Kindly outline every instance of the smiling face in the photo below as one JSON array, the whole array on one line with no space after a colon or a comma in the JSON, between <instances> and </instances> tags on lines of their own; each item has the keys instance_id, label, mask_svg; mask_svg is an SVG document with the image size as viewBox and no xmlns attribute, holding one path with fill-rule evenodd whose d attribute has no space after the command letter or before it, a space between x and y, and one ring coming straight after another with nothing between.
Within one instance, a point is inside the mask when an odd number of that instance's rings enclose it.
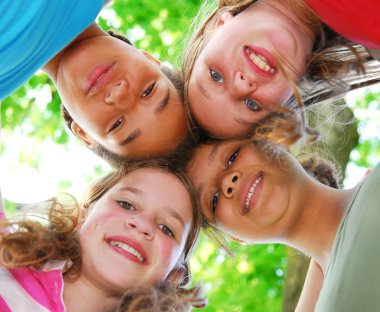
<instances>
[{"instance_id":1,"label":"smiling face","mask_svg":"<svg viewBox=\"0 0 380 312\"><path fill-rule=\"evenodd\" d=\"M289 80L297 81L302 75L306 68L307 59L311 52L313 40L296 22L296 17L276 1L276 6L267 4L273 1L260 1L234 17L228 13L223 13L216 25L206 39L206 43L195 62L188 86L188 95L191 112L200 126L213 135L221 137L234 137L243 135L249 132L253 123L263 118L288 100L293 92Z\"/></svg>"},{"instance_id":2,"label":"smiling face","mask_svg":"<svg viewBox=\"0 0 380 312\"><path fill-rule=\"evenodd\" d=\"M91 208L89 214L81 228L79 234L82 251L82 264L81 275L108 292L120 293L132 286L136 287L150 285L157 281L165 279L181 258L192 222L192 207L189 195L186 188L175 175L156 169L145 168L135 170L129 173L98 200Z\"/></svg>"},{"instance_id":3,"label":"smiling face","mask_svg":"<svg viewBox=\"0 0 380 312\"><path fill-rule=\"evenodd\" d=\"M299 166L296 161L283 155L281 160L274 160L258 150L253 143L248 143L244 141L227 142L200 146L196 151L193 159L188 167L188 173L189 177L197 189L200 196L202 210L208 221L224 232L231 236L249 242L267 242L279 240L291 225L295 213L290 209L292 198L292 190L299 180Z\"/></svg>"},{"instance_id":4,"label":"smiling face","mask_svg":"<svg viewBox=\"0 0 380 312\"><path fill-rule=\"evenodd\" d=\"M179 95L173 84L161 70L158 64L133 47L118 39L110 36L98 36L75 44L67 50L60 63L57 78L57 87L64 104L74 121L72 128L75 134L83 140L89 147L94 140L110 151L119 155L134 158L139 157L158 156L169 152L181 141L187 130L184 108Z\"/></svg>"}]
</instances>

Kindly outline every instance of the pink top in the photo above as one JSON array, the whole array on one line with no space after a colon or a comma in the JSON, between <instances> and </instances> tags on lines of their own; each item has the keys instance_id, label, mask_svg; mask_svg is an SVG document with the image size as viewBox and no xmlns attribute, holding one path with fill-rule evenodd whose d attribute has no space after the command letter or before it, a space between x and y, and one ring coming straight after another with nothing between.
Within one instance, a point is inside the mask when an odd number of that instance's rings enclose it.
<instances>
[{"instance_id":1,"label":"pink top","mask_svg":"<svg viewBox=\"0 0 380 312\"><path fill-rule=\"evenodd\" d=\"M44 266L44 268L38 271L31 268L8 269L0 267L0 312L22 311L45 312L51 311L58 312L64 312L65 308L62 297L63 293L63 282L62 271L66 262L60 261L51 261ZM2 198L0 192L0 219L4 219L5 215Z\"/></svg>"},{"instance_id":2,"label":"pink top","mask_svg":"<svg viewBox=\"0 0 380 312\"><path fill-rule=\"evenodd\" d=\"M319 16L326 24L336 32L356 43L360 44L370 49L380 49L380 0L304 0Z\"/></svg>"}]
</instances>

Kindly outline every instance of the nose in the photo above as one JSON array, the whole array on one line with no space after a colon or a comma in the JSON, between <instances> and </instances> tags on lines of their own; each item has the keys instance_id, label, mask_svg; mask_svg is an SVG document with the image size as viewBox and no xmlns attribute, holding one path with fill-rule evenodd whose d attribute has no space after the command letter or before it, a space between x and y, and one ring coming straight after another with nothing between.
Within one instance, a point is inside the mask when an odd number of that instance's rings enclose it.
<instances>
[{"instance_id":1,"label":"nose","mask_svg":"<svg viewBox=\"0 0 380 312\"><path fill-rule=\"evenodd\" d=\"M234 87L239 96L247 96L256 91L258 86L258 84L254 76L250 75L247 74L242 71L237 71L235 74L233 87Z\"/></svg>"},{"instance_id":2,"label":"nose","mask_svg":"<svg viewBox=\"0 0 380 312\"><path fill-rule=\"evenodd\" d=\"M148 240L152 240L154 237L154 229L152 221L147 216L143 216L141 213L140 215L136 215L134 216L128 217L125 223L125 227L130 230L136 231L141 234Z\"/></svg>"},{"instance_id":3,"label":"nose","mask_svg":"<svg viewBox=\"0 0 380 312\"><path fill-rule=\"evenodd\" d=\"M240 184L241 178L241 173L237 172L230 172L223 177L221 183L221 188L223 195L227 198L232 198L236 193Z\"/></svg>"},{"instance_id":4,"label":"nose","mask_svg":"<svg viewBox=\"0 0 380 312\"><path fill-rule=\"evenodd\" d=\"M129 106L130 106L131 102L127 100L128 90L128 84L126 80L122 79L113 84L106 94L104 100L106 104L111 105L117 106L121 108L125 108Z\"/></svg>"}]
</instances>

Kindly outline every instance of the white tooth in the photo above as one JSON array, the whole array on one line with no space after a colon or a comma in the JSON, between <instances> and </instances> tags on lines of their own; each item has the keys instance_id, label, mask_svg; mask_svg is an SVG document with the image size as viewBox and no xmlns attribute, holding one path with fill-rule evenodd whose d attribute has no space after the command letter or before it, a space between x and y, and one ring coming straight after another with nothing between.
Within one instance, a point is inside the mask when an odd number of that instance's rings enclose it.
<instances>
[{"instance_id":1,"label":"white tooth","mask_svg":"<svg viewBox=\"0 0 380 312\"><path fill-rule=\"evenodd\" d=\"M261 61L259 65L260 69L265 70L265 69L267 65L266 63Z\"/></svg>"},{"instance_id":2,"label":"white tooth","mask_svg":"<svg viewBox=\"0 0 380 312\"><path fill-rule=\"evenodd\" d=\"M248 209L248 206L252 197L256 187L261 180L262 177L260 176L261 177L257 178L250 188L250 189L247 196L245 204L245 208Z\"/></svg>"},{"instance_id":3,"label":"white tooth","mask_svg":"<svg viewBox=\"0 0 380 312\"><path fill-rule=\"evenodd\" d=\"M274 73L275 71L275 69L270 66L268 61L265 57L261 55L257 55L253 52L246 49L247 53L249 53L249 56L252 61L261 69L266 71L267 72Z\"/></svg>"},{"instance_id":4,"label":"white tooth","mask_svg":"<svg viewBox=\"0 0 380 312\"><path fill-rule=\"evenodd\" d=\"M120 242L112 241L111 240L111 245L113 245L117 246L122 249L132 254L137 257L139 261L142 262L144 261L144 259L140 253L135 250L135 249L128 245Z\"/></svg>"}]
</instances>

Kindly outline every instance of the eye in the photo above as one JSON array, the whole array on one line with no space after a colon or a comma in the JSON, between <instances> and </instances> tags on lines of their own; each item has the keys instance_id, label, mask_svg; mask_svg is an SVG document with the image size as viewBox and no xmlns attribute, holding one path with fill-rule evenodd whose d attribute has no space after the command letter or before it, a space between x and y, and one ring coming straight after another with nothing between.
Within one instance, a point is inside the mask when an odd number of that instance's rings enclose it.
<instances>
[{"instance_id":1,"label":"eye","mask_svg":"<svg viewBox=\"0 0 380 312\"><path fill-rule=\"evenodd\" d=\"M212 200L212 211L214 214L218 203L219 195L219 194L220 193L216 192L213 197Z\"/></svg>"},{"instance_id":2,"label":"eye","mask_svg":"<svg viewBox=\"0 0 380 312\"><path fill-rule=\"evenodd\" d=\"M261 111L261 108L257 103L250 99L245 99L244 101L248 108L252 110L253 111L257 111L255 112Z\"/></svg>"},{"instance_id":3,"label":"eye","mask_svg":"<svg viewBox=\"0 0 380 312\"><path fill-rule=\"evenodd\" d=\"M175 236L173 232L168 226L161 224L160 223L159 227L162 232L166 235L174 238Z\"/></svg>"},{"instance_id":4,"label":"eye","mask_svg":"<svg viewBox=\"0 0 380 312\"><path fill-rule=\"evenodd\" d=\"M122 124L124 117L120 117L112 126L108 131L108 133L116 129Z\"/></svg>"},{"instance_id":5,"label":"eye","mask_svg":"<svg viewBox=\"0 0 380 312\"><path fill-rule=\"evenodd\" d=\"M156 87L156 82L155 82L147 88L142 95L142 97L146 97L150 95L154 89L155 85Z\"/></svg>"},{"instance_id":6,"label":"eye","mask_svg":"<svg viewBox=\"0 0 380 312\"><path fill-rule=\"evenodd\" d=\"M136 211L135 207L130 203L126 201L117 201L117 202L120 207L129 211Z\"/></svg>"},{"instance_id":7,"label":"eye","mask_svg":"<svg viewBox=\"0 0 380 312\"><path fill-rule=\"evenodd\" d=\"M237 149L236 151L231 154L227 161L227 166L230 167L236 159L240 151L240 149Z\"/></svg>"},{"instance_id":8,"label":"eye","mask_svg":"<svg viewBox=\"0 0 380 312\"><path fill-rule=\"evenodd\" d=\"M218 83L224 83L224 81L222 75L216 71L212 69L210 69L210 75L213 80Z\"/></svg>"}]
</instances>

